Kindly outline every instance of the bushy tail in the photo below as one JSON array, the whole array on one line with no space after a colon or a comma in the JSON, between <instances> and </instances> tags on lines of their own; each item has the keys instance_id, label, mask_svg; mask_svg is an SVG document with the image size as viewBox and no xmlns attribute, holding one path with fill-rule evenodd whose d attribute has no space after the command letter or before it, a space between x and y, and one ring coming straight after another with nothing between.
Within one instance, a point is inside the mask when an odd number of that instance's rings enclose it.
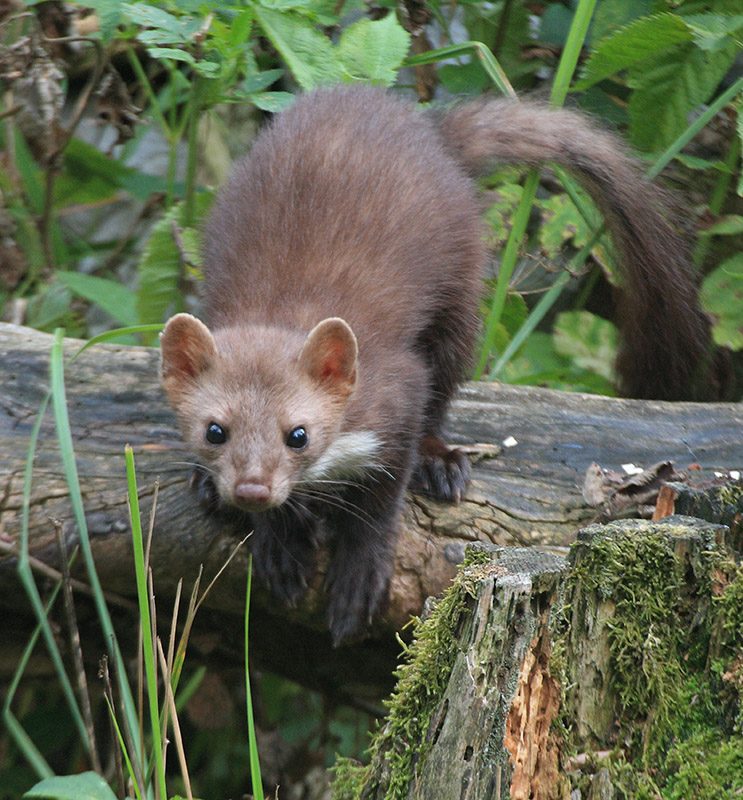
<instances>
[{"instance_id":1,"label":"bushy tail","mask_svg":"<svg viewBox=\"0 0 743 800\"><path fill-rule=\"evenodd\" d=\"M697 287L687 243L676 229L663 192L645 181L636 161L626 153L620 141L579 113L528 101L492 100L462 104L433 114L450 154L472 173L478 175L498 162L537 165L553 162L570 170L581 182L604 213L625 267L625 286L619 308L622 343L617 363L622 393L636 398L678 400L718 400L727 388L723 359L713 353L709 321L699 307Z\"/></svg>"}]
</instances>

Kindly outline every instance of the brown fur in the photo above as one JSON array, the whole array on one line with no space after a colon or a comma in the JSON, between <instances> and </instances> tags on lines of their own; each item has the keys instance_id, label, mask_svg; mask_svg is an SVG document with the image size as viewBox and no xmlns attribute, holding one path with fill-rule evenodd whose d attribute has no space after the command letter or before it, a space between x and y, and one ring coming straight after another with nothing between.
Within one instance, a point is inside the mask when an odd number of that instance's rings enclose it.
<instances>
[{"instance_id":1,"label":"brown fur","mask_svg":"<svg viewBox=\"0 0 743 800\"><path fill-rule=\"evenodd\" d=\"M477 330L477 307L485 258L479 202L470 176L497 159L539 164L552 159L576 171L613 221L612 227L631 265L626 319L632 328L619 361L626 388L646 397L692 394L709 344L707 323L696 309L696 293L684 261L684 247L661 212L656 192L642 182L634 165L613 139L577 115L536 105L496 101L463 105L444 112L422 113L412 104L374 88L348 87L317 92L301 98L259 135L249 156L235 165L230 181L220 193L205 231L205 316L208 329L186 314L174 317L163 334L163 382L191 447L204 466L196 481L207 501L240 507L251 516L256 573L287 602L300 600L313 566L313 550L325 530L334 535L334 553L328 573L329 623L336 642L362 633L385 596L403 496L416 465L419 483L440 498L458 500L469 479L466 457L441 442L441 426L448 401L468 367ZM287 437L298 425L310 435L306 448L291 449ZM227 434L223 445L205 441L205 430L214 422Z\"/></svg>"}]
</instances>

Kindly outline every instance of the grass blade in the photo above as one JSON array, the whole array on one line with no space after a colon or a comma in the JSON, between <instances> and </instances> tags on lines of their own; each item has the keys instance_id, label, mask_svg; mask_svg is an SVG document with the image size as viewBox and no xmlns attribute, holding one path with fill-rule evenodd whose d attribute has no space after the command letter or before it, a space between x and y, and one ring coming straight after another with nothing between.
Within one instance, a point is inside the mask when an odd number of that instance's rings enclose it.
<instances>
[{"instance_id":1,"label":"grass blade","mask_svg":"<svg viewBox=\"0 0 743 800\"><path fill-rule=\"evenodd\" d=\"M249 668L249 615L252 580L252 553L248 561L248 573L245 608L245 638L244 642L245 656L246 698L251 777L254 800L263 800L264 797L257 746L253 713Z\"/></svg>"},{"instance_id":2,"label":"grass blade","mask_svg":"<svg viewBox=\"0 0 743 800\"><path fill-rule=\"evenodd\" d=\"M477 41L469 41L464 43L451 45L407 58L404 62L404 66L413 66L436 62L461 55L468 55L474 52L489 77L504 95L515 98L516 94L505 72L492 52L485 44Z\"/></svg>"},{"instance_id":3,"label":"grass blade","mask_svg":"<svg viewBox=\"0 0 743 800\"><path fill-rule=\"evenodd\" d=\"M153 630L147 586L147 566L145 562L143 541L132 446L127 445L125 449L127 480L137 589L142 635L142 641L151 729L153 740L153 751L159 796L163 800L167 799L160 727L157 690L157 672L155 666L155 649L153 639Z\"/></svg>"},{"instance_id":4,"label":"grass blade","mask_svg":"<svg viewBox=\"0 0 743 800\"><path fill-rule=\"evenodd\" d=\"M122 657L95 565L86 522L68 414L64 384L63 339L63 329L56 329L51 352L51 367L52 399L60 451L66 479L68 484L73 512L78 528L78 537L100 623L112 658L115 662L119 688L126 715L126 721L132 731L137 730L137 715L130 688L126 680ZM143 753L136 753L143 760Z\"/></svg>"},{"instance_id":5,"label":"grass blade","mask_svg":"<svg viewBox=\"0 0 743 800\"><path fill-rule=\"evenodd\" d=\"M42 402L38 415L31 432L26 458L22 510L20 551L17 570L21 582L26 592L42 633L61 685L62 690L76 726L87 751L91 752L85 724L77 702L74 690L65 668L40 595L34 579L30 563L29 535L30 519L30 503L33 465L40 428L51 397L50 392ZM34 756L32 760L32 766L41 768L40 777L48 777L50 768L41 766L38 758ZM11 729L15 734L20 726L16 727L11 724ZM25 736L24 742L29 738Z\"/></svg>"},{"instance_id":6,"label":"grass blade","mask_svg":"<svg viewBox=\"0 0 743 800\"><path fill-rule=\"evenodd\" d=\"M54 773L36 746L21 725L11 710L12 702L34 648L42 631L42 624L38 623L24 650L7 691L3 706L3 720L14 742L41 780L52 777ZM43 619L48 622L48 615L62 586L61 581L55 586L44 610Z\"/></svg>"}]
</instances>

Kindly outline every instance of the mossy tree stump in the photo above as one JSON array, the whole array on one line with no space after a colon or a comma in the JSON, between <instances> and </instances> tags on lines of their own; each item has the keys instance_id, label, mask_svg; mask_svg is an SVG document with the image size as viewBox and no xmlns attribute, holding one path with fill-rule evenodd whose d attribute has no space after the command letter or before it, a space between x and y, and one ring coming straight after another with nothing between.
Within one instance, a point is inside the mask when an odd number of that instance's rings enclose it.
<instances>
[{"instance_id":1,"label":"mossy tree stump","mask_svg":"<svg viewBox=\"0 0 743 800\"><path fill-rule=\"evenodd\" d=\"M548 552L478 545L468 548L467 562L450 590L419 627L391 703L390 717L373 739L370 765L364 768L343 760L338 767L334 798L374 800L506 799L517 800L612 800L622 798L732 798L743 786L743 751L741 695L743 685L743 574L733 559L728 527L685 517L671 517L659 522L632 520L584 529L566 561Z\"/></svg>"}]
</instances>

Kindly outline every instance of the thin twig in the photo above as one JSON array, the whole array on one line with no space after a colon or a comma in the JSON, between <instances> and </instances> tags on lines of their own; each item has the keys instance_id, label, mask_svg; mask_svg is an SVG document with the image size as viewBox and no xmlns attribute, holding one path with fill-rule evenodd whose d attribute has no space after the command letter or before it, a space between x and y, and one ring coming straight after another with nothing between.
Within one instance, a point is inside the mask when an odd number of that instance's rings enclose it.
<instances>
[{"instance_id":1,"label":"thin twig","mask_svg":"<svg viewBox=\"0 0 743 800\"><path fill-rule=\"evenodd\" d=\"M113 715L115 714L115 705L113 695L113 689L108 667L108 656L104 655L100 660L99 675L103 682L104 694L106 696L111 712L108 716L110 729L110 737L112 742L117 742L117 738ZM117 781L119 789L118 794L119 799L127 797L124 775L121 747L113 746L116 767Z\"/></svg>"},{"instance_id":2,"label":"thin twig","mask_svg":"<svg viewBox=\"0 0 743 800\"><path fill-rule=\"evenodd\" d=\"M164 681L166 701L172 720L172 728L177 752L187 796L188 800L193 800L193 798L187 764L174 696L161 641L157 636L157 650L162 672L164 675Z\"/></svg>"},{"instance_id":3,"label":"thin twig","mask_svg":"<svg viewBox=\"0 0 743 800\"><path fill-rule=\"evenodd\" d=\"M71 642L71 649L77 674L78 692L82 715L87 729L91 761L93 770L102 775L102 767L97 747L89 693L82 653L81 639L77 622L71 583L71 579L62 524L60 520L52 518L51 521L54 528L62 567L63 579L62 584L65 603L65 608Z\"/></svg>"},{"instance_id":4,"label":"thin twig","mask_svg":"<svg viewBox=\"0 0 743 800\"><path fill-rule=\"evenodd\" d=\"M61 572L35 557L28 555L28 561L32 570L55 581L60 581L63 577ZM134 613L139 613L137 604L128 599L108 591L103 593L107 602ZM89 585L78 579L70 577L69 581L72 588L81 593L93 597L93 591ZM0 539L0 551L19 557L21 556L16 545Z\"/></svg>"},{"instance_id":5,"label":"thin twig","mask_svg":"<svg viewBox=\"0 0 743 800\"><path fill-rule=\"evenodd\" d=\"M1 112L0 113L0 120L7 118L16 114L23 108L23 104L19 103Z\"/></svg>"}]
</instances>

